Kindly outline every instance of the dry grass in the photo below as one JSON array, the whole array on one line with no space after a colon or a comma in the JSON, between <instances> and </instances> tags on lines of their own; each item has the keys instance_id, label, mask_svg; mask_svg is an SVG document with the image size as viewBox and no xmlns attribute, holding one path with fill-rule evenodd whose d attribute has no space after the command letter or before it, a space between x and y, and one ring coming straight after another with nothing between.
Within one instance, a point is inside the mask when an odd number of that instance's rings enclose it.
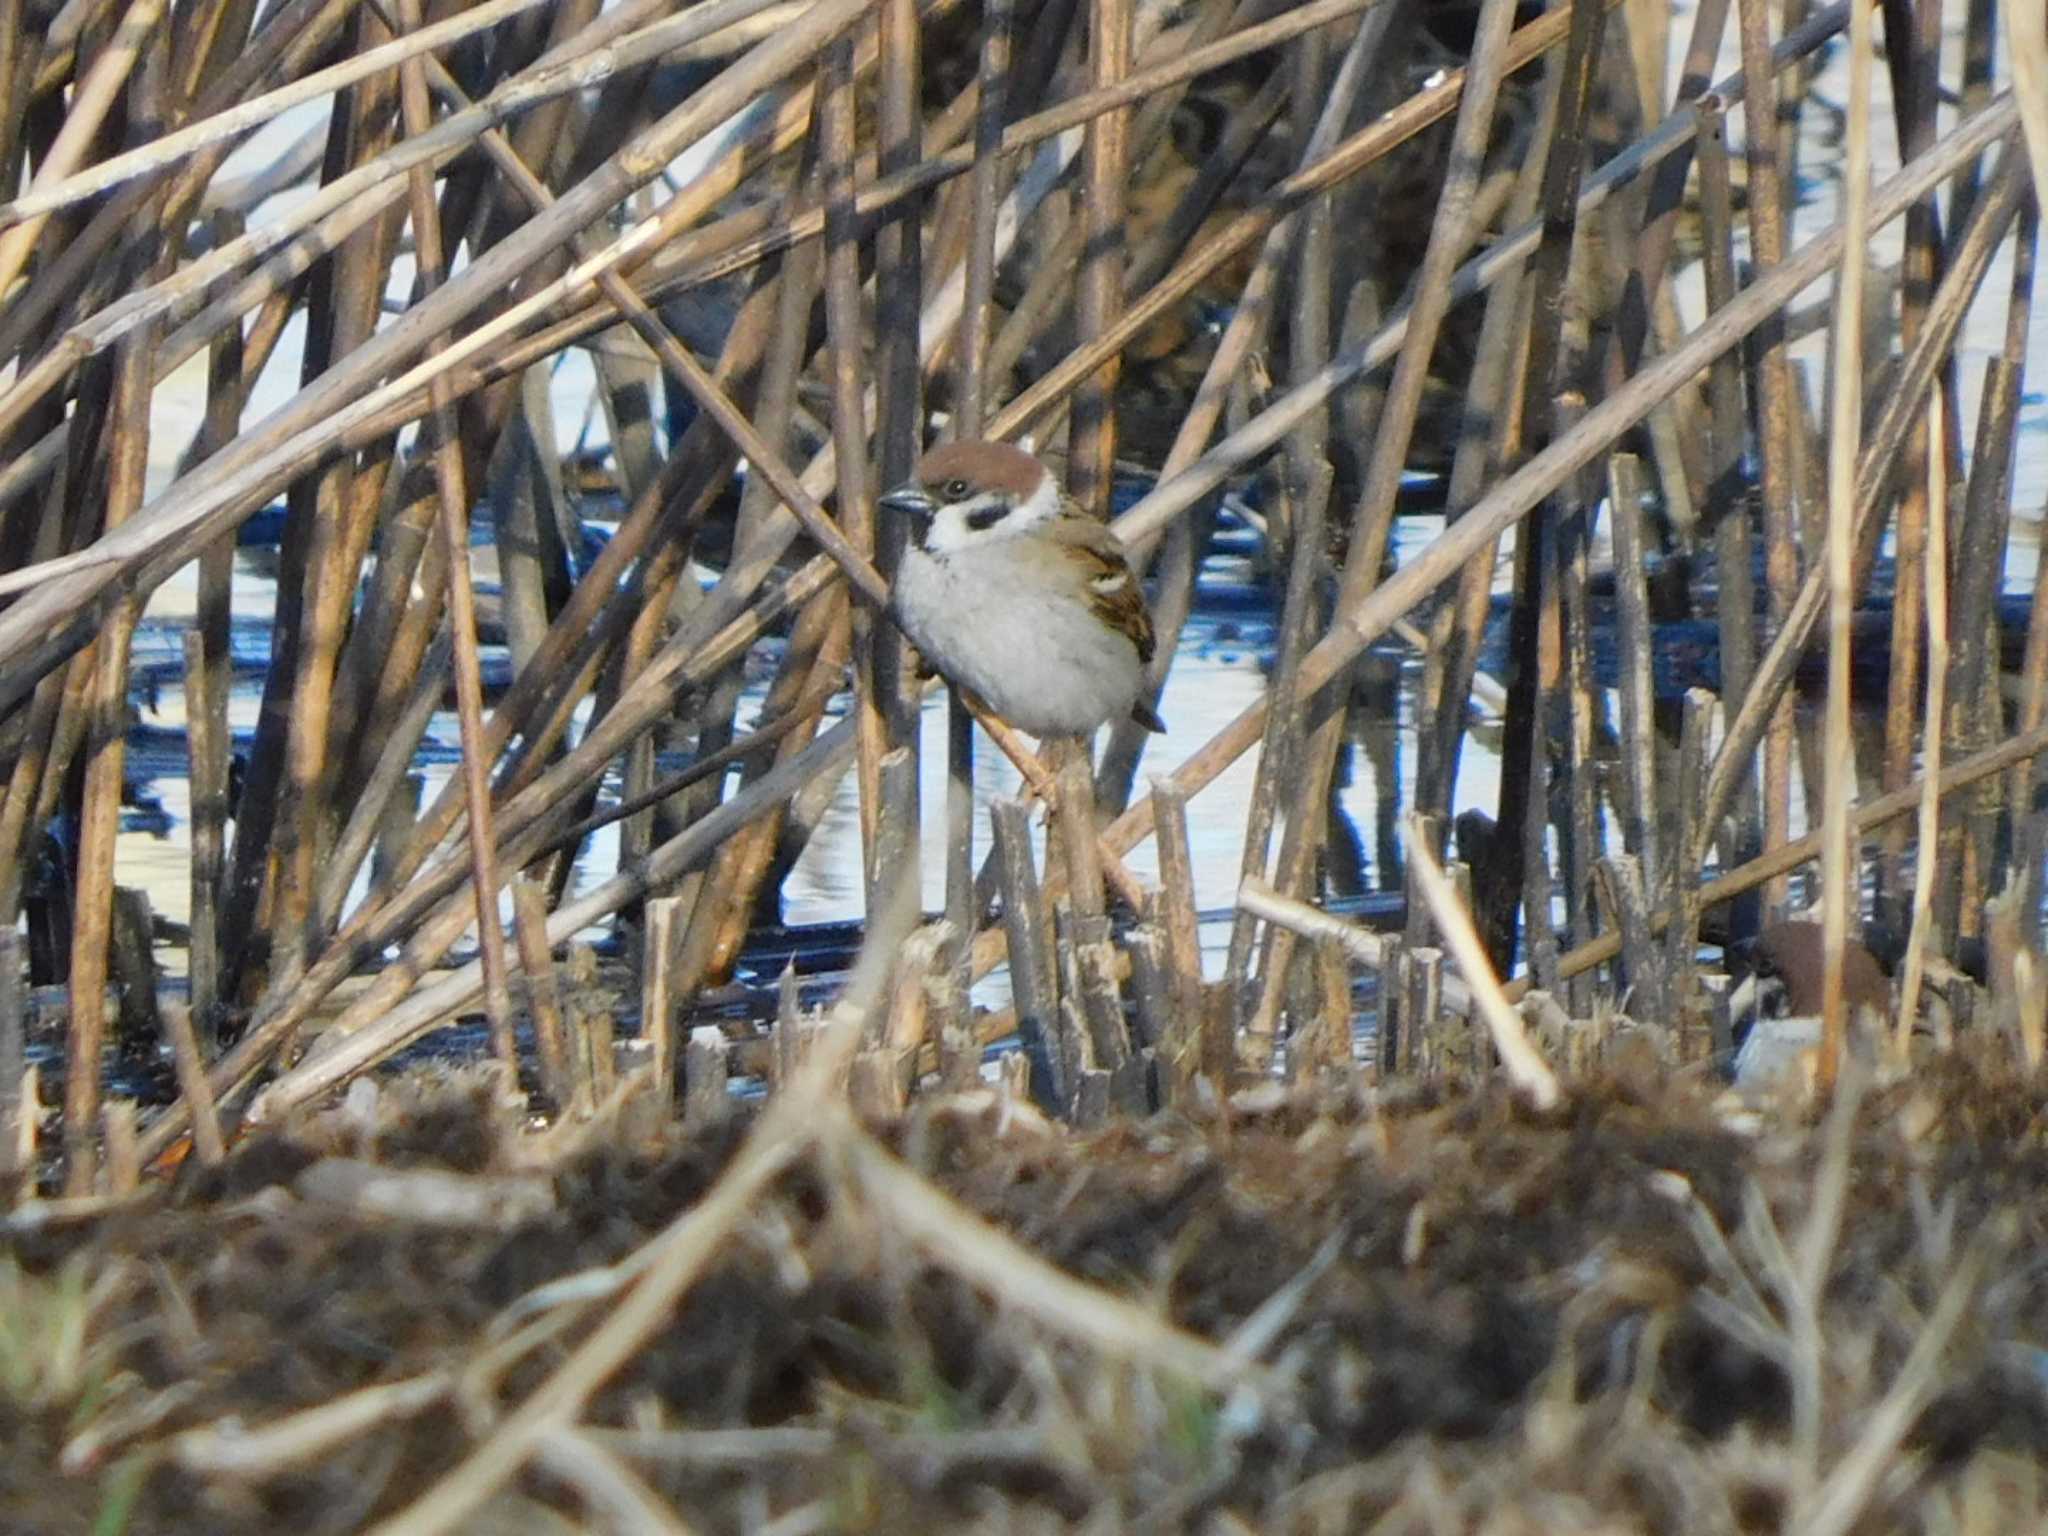
<instances>
[{"instance_id":1,"label":"dry grass","mask_svg":"<svg viewBox=\"0 0 2048 1536\"><path fill-rule=\"evenodd\" d=\"M541 1156L488 1070L406 1080L247 1142L222 1166L113 1210L8 1224L9 1323L4 1370L2 1487L22 1529L74 1529L78 1511L134 1498L118 1530L601 1530L1969 1531L2019 1530L2048 1513L2048 1280L2039 1200L2048 1098L1989 1057L1950 1057L1906 1086L1845 1097L1816 1124L1790 1112L1731 1126L1725 1107L1692 1088L1618 1075L1572 1083L1557 1114L1532 1117L1501 1084L1339 1101L1283 1100L1208 1130L1169 1117L1079 1136L992 1092L928 1099L901 1125L867 1129L820 1107L802 1129L769 1111L690 1136L625 1108L597 1135ZM686 1231L700 1257L566 1398L559 1388L645 1299Z\"/></svg>"}]
</instances>

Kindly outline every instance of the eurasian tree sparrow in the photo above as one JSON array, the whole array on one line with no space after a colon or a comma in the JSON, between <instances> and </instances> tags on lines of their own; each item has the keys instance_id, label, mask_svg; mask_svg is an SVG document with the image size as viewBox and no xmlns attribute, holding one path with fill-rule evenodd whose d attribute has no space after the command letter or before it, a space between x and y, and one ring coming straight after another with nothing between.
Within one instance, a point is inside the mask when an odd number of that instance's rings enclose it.
<instances>
[{"instance_id":1,"label":"eurasian tree sparrow","mask_svg":"<svg viewBox=\"0 0 2048 1536\"><path fill-rule=\"evenodd\" d=\"M1730 1013L1737 1018L1753 1015L1753 1021L1731 1064L1738 1089L1758 1090L1791 1074L1806 1071L1821 1043L1825 958L1823 927L1819 921L1795 919L1776 922L1764 928L1756 939L1736 952L1751 971L1730 994ZM1848 1009L1848 1044L1868 1061L1892 1018L1892 986L1875 954L1852 937L1844 949L1843 993Z\"/></svg>"},{"instance_id":2,"label":"eurasian tree sparrow","mask_svg":"<svg viewBox=\"0 0 2048 1536\"><path fill-rule=\"evenodd\" d=\"M1770 1000L1787 1016L1817 1015L1822 1011L1825 949L1821 922L1794 918L1766 925L1753 944L1752 969L1758 980L1783 989L1783 998ZM1853 936L1844 945L1843 994L1851 1009L1867 1009L1884 1019L1891 1013L1892 987L1877 957Z\"/></svg>"},{"instance_id":3,"label":"eurasian tree sparrow","mask_svg":"<svg viewBox=\"0 0 2048 1536\"><path fill-rule=\"evenodd\" d=\"M1034 456L1010 444L968 440L941 445L922 458L911 481L881 497L882 504L910 514L917 526L895 582L893 611L904 632L932 666L1014 726L1038 736L1084 736L1122 713L1159 732L1165 727L1141 697L1144 667L1154 653L1153 631L1143 596L1117 537L1062 495L1051 472Z\"/></svg>"}]
</instances>

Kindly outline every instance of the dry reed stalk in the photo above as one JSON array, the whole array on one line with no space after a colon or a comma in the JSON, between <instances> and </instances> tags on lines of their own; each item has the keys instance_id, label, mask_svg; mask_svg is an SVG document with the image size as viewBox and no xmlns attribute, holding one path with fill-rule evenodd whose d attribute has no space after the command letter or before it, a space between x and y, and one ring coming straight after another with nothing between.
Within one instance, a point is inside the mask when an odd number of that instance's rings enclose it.
<instances>
[{"instance_id":1,"label":"dry reed stalk","mask_svg":"<svg viewBox=\"0 0 2048 1536\"><path fill-rule=\"evenodd\" d=\"M1930 509L1928 499L1930 447L1943 441L1928 425L1939 420L1939 406L1930 401L1929 413L1917 419L1902 454L1899 503L1894 523L1894 568L1883 784L1892 789L1911 777L1917 711L1922 690L1920 638ZM1901 155L1908 157L1922 153L1935 137L1942 5L1932 2L1912 7L1885 0L1885 26ZM1907 212L1901 273L1899 333L1901 346L1909 351L1922 329L1940 264L1941 230L1932 195ZM1879 870L1879 910L1892 917L1897 911L1904 870L1902 828L1887 842Z\"/></svg>"},{"instance_id":2,"label":"dry reed stalk","mask_svg":"<svg viewBox=\"0 0 2048 1536\"><path fill-rule=\"evenodd\" d=\"M879 484L894 487L907 479L922 448L925 423L920 311L922 282L918 200L912 196L900 211L904 216L884 220L874 239L875 378L878 382L875 458ZM922 78L922 37L915 0L882 0L878 24L881 56L877 172L884 179L904 171L923 157L923 119L918 83ZM920 815L919 777L915 767L922 691L907 642L892 628L883 629L876 650L873 687L888 717L890 742L911 753L910 767L884 779L888 792L878 807L878 838L913 844ZM910 535L907 517L885 509L876 528L876 559L884 575L893 579ZM866 889L866 911L879 910L891 873L877 864Z\"/></svg>"},{"instance_id":3,"label":"dry reed stalk","mask_svg":"<svg viewBox=\"0 0 2048 1536\"><path fill-rule=\"evenodd\" d=\"M1049 745L1044 757L1030 751L1019 732L977 704L968 705L970 716L1017 770L1031 794L1057 813L1061 805L1060 775L1064 765L1059 753L1065 744ZM1144 888L1124 863L1118 851L1110 848L1098 835L1088 839L1089 859L1133 913L1142 911L1145 899ZM1093 828L1092 812L1085 824Z\"/></svg>"},{"instance_id":4,"label":"dry reed stalk","mask_svg":"<svg viewBox=\"0 0 2048 1536\"><path fill-rule=\"evenodd\" d=\"M19 711L23 728L15 749L4 797L0 797L0 925L12 932L23 905L23 876L31 866L28 840L43 823L32 814L45 780L45 765L51 760L54 735L70 681L77 663L46 676Z\"/></svg>"},{"instance_id":5,"label":"dry reed stalk","mask_svg":"<svg viewBox=\"0 0 2048 1536\"><path fill-rule=\"evenodd\" d=\"M683 952L686 913L677 897L661 897L646 902L643 941L640 1033L649 1051L647 1091L664 1122L672 1112L675 1075L679 1058L676 1045L681 1009L686 1000L678 970L687 962Z\"/></svg>"},{"instance_id":6,"label":"dry reed stalk","mask_svg":"<svg viewBox=\"0 0 2048 1536\"><path fill-rule=\"evenodd\" d=\"M1663 925L1666 981L1676 1020L1682 1025L1693 1017L1693 1009L1701 1003L1697 972L1701 915L1708 903L1703 888L1682 868L1669 879L1662 899L1669 905L1652 926ZM1696 838L1703 845L1709 834L1694 820L1707 770L1710 736L1721 711L1715 696L1695 687L1685 694L1674 775L1674 801L1680 809L1672 825L1675 846L1692 847ZM1755 930L1738 926L1746 907L1731 915L1730 931L1745 935ZM1742 888L1747 893L1764 883L1765 875ZM1769 867L1766 859L1764 866L1753 862L1743 868Z\"/></svg>"},{"instance_id":7,"label":"dry reed stalk","mask_svg":"<svg viewBox=\"0 0 2048 1536\"><path fill-rule=\"evenodd\" d=\"M118 603L99 648L88 701L89 739L79 831L78 867L69 984L65 1108L66 1194L83 1195L92 1191L95 1167L91 1136L99 1120L102 1062L105 1040L104 999L115 892L115 842L119 829L125 747L129 644L140 617L139 602ZM147 329L118 356L108 427L112 434L106 485L105 526L115 530L141 506L150 433L149 398L151 330Z\"/></svg>"},{"instance_id":8,"label":"dry reed stalk","mask_svg":"<svg viewBox=\"0 0 2048 1536\"><path fill-rule=\"evenodd\" d=\"M231 745L227 715L232 663L232 542L222 539L200 556L193 628L185 640L185 711L190 755L191 873L189 960L190 1004L203 1043L209 1050L218 1042L218 1010L222 1002L220 904L226 869L226 821L229 811ZM206 419L195 447L231 439L242 407L243 344L239 329L211 348Z\"/></svg>"},{"instance_id":9,"label":"dry reed stalk","mask_svg":"<svg viewBox=\"0 0 2048 1536\"><path fill-rule=\"evenodd\" d=\"M1756 660L1754 549L1755 495L1743 469L1747 438L1743 375L1739 357L1731 352L1714 361L1708 376L1710 438L1709 481L1722 505L1714 541L1719 581L1717 622L1724 698L1740 699L1748 696ZM1733 247L1736 226L1723 102L1711 91L1700 98L1701 128L1698 145L1705 296L1710 311L1728 304L1738 292ZM1740 757L1739 804L1733 846L1724 845L1724 862L1733 863L1763 848L1760 791L1749 752Z\"/></svg>"},{"instance_id":10,"label":"dry reed stalk","mask_svg":"<svg viewBox=\"0 0 2048 1536\"><path fill-rule=\"evenodd\" d=\"M921 1050L937 1042L948 1022L943 1015L935 1018L927 985L958 943L946 920L920 926L905 939L896 958L895 975L887 1007L871 1019L867 1034L868 1047L879 1051L893 1107L899 1114Z\"/></svg>"},{"instance_id":11,"label":"dry reed stalk","mask_svg":"<svg viewBox=\"0 0 2048 1536\"><path fill-rule=\"evenodd\" d=\"M530 878L518 877L511 882L520 965L525 978L527 1006L535 1038L537 1060L542 1087L560 1112L579 1106L578 1091L583 1086L570 1051L565 1027L559 986L546 933L547 910L544 889Z\"/></svg>"},{"instance_id":12,"label":"dry reed stalk","mask_svg":"<svg viewBox=\"0 0 2048 1536\"><path fill-rule=\"evenodd\" d=\"M2037 224L2026 221L2031 204L2023 207L2014 250L2001 352L1987 359L1953 561L1958 577L1950 598L1957 664L1950 680L1952 748L1967 751L1988 744L2004 732L2002 627L1998 609L2011 538L2022 375L2030 339L2034 300ZM1943 892L1937 912L1950 932L1975 932L1975 915L1984 908L1983 884L2005 855L1999 846L1999 785L1990 785L1972 796L1964 808L1964 877L1960 897L1971 918L1967 924L1948 917ZM2012 805L2008 812L2022 815L2022 806Z\"/></svg>"},{"instance_id":13,"label":"dry reed stalk","mask_svg":"<svg viewBox=\"0 0 2048 1536\"><path fill-rule=\"evenodd\" d=\"M1654 716L1653 635L1645 581L1647 492L1639 459L1618 453L1608 463L1608 503L1613 545L1617 600L1616 639L1620 655L1619 724L1625 809L1621 821L1625 849L1639 861L1642 881L1650 891L1659 891L1667 860L1661 842L1662 807L1657 794L1657 744Z\"/></svg>"},{"instance_id":14,"label":"dry reed stalk","mask_svg":"<svg viewBox=\"0 0 2048 1536\"><path fill-rule=\"evenodd\" d=\"M1120 108L1089 121L1081 152L1080 189L1084 249L1074 286L1078 344L1085 346L1111 330L1123 300L1124 206L1130 147L1129 108ZM1114 398L1120 363L1114 351L1077 384L1073 394L1067 478L1069 492L1090 516L1102 518L1109 509L1117 437ZM1133 6L1130 0L1088 0L1087 38L1089 82L1097 91L1109 91L1130 72L1133 47Z\"/></svg>"},{"instance_id":15,"label":"dry reed stalk","mask_svg":"<svg viewBox=\"0 0 2048 1536\"><path fill-rule=\"evenodd\" d=\"M103 1165L99 1181L107 1198L117 1201L134 1195L139 1187L142 1166L136 1152L136 1104L132 1099L118 1097L107 1100L102 1112Z\"/></svg>"},{"instance_id":16,"label":"dry reed stalk","mask_svg":"<svg viewBox=\"0 0 2048 1536\"><path fill-rule=\"evenodd\" d=\"M193 1150L203 1167L215 1167L225 1159L225 1143L217 1110L207 1085L204 1061L189 1009L173 1005L162 1010L163 1033L169 1038L180 1095L191 1108Z\"/></svg>"},{"instance_id":17,"label":"dry reed stalk","mask_svg":"<svg viewBox=\"0 0 2048 1536\"><path fill-rule=\"evenodd\" d=\"M1596 881L1608 918L1607 927L1618 931L1625 986L1617 984L1612 994L1614 1006L1636 1017L1668 1022L1675 1030L1684 1019L1665 983L1665 967L1650 926L1650 895L1640 860L1625 853L1602 858L1596 866Z\"/></svg>"},{"instance_id":18,"label":"dry reed stalk","mask_svg":"<svg viewBox=\"0 0 2048 1536\"><path fill-rule=\"evenodd\" d=\"M1916 831L1916 854L1910 912L1911 922L1901 975L1894 1033L1891 1043L1894 1063L1903 1068L1910 1061L1910 1040L1916 1021L1933 914L1933 887L1939 848L1940 785L1947 709L1945 694L1949 660L1947 487L1942 483L1942 457L1934 456L1924 460L1930 480L1926 495L1928 514L1923 556L1928 662L1921 751L1923 768ZM1939 396L1930 400L1930 411L1939 414ZM1942 434L1934 430L1929 436L1938 443Z\"/></svg>"},{"instance_id":19,"label":"dry reed stalk","mask_svg":"<svg viewBox=\"0 0 2048 1536\"><path fill-rule=\"evenodd\" d=\"M504 393L515 401L498 426L492 459L480 484L478 500L491 508L499 566L500 616L506 656L515 675L528 664L572 582L569 551L577 535L556 437L548 374L534 368ZM622 330L603 336L592 350L595 402L608 421L619 482L627 499L655 477L654 423L638 403L654 396L659 377L651 356ZM445 378L436 387L445 396Z\"/></svg>"},{"instance_id":20,"label":"dry reed stalk","mask_svg":"<svg viewBox=\"0 0 2048 1536\"><path fill-rule=\"evenodd\" d=\"M24 1068L18 1080L19 1090L16 1096L12 1124L0 1128L0 1137L5 1137L9 1146L11 1173L4 1189L0 1189L10 1205L35 1198L37 1191L38 1146L41 1120L40 1068L31 1063Z\"/></svg>"},{"instance_id":21,"label":"dry reed stalk","mask_svg":"<svg viewBox=\"0 0 2048 1536\"><path fill-rule=\"evenodd\" d=\"M1553 919L1552 896L1564 883L1550 861L1548 826L1555 777L1547 723L1563 688L1562 593L1554 499L1546 496L1518 526L1508 635L1518 665L1510 683L1503 725L1503 775L1491 853L1491 893L1498 907L1477 914L1486 925L1490 959L1504 972L1512 967L1518 906L1523 960L1543 991L1556 994L1563 984L1555 969L1559 941ZM1530 431L1532 396L1522 395L1523 433ZM1537 314L1532 307L1529 356L1535 356ZM1536 286L1532 272L1532 305Z\"/></svg>"},{"instance_id":22,"label":"dry reed stalk","mask_svg":"<svg viewBox=\"0 0 2048 1536\"><path fill-rule=\"evenodd\" d=\"M15 88L22 71L22 59L33 36L24 23L26 0L0 0L0 163L19 166L19 138L25 106L24 93Z\"/></svg>"},{"instance_id":23,"label":"dry reed stalk","mask_svg":"<svg viewBox=\"0 0 2048 1536\"><path fill-rule=\"evenodd\" d=\"M998 796L990 801L990 814L1003 895L1002 917L1010 959L1010 980L1019 1036L1033 1063L1033 1078L1043 1102L1055 1113L1063 1113L1072 1100L1072 1067L1060 1045L1058 988L1052 913L1045 899L1033 860L1027 806L1023 800Z\"/></svg>"},{"instance_id":24,"label":"dry reed stalk","mask_svg":"<svg viewBox=\"0 0 2048 1536\"><path fill-rule=\"evenodd\" d=\"M1241 884L1236 902L1264 920L1286 926L1305 939L1334 942L1359 963L1376 970L1382 968L1390 951L1388 940L1358 924L1281 893L1265 881L1254 877Z\"/></svg>"},{"instance_id":25,"label":"dry reed stalk","mask_svg":"<svg viewBox=\"0 0 2048 1536\"><path fill-rule=\"evenodd\" d=\"M589 1433L565 1428L543 1436L535 1445L535 1460L546 1473L568 1485L594 1514L622 1530L631 1530L649 1536L692 1536L693 1528L621 1458Z\"/></svg>"},{"instance_id":26,"label":"dry reed stalk","mask_svg":"<svg viewBox=\"0 0 2048 1536\"><path fill-rule=\"evenodd\" d=\"M1161 886L1153 907L1154 918L1163 934L1173 1016L1172 1027L1157 1046L1172 1094L1181 1094L1202 1071L1212 1073L1218 1089L1227 1088L1229 1070L1235 1059L1234 1045L1227 1034L1215 1041L1207 1024L1208 1013L1186 801L1169 779L1154 778L1151 793L1158 815L1157 844Z\"/></svg>"},{"instance_id":27,"label":"dry reed stalk","mask_svg":"<svg viewBox=\"0 0 2048 1536\"><path fill-rule=\"evenodd\" d=\"M980 439L989 386L988 359L999 218L1004 197L1001 146L1011 67L1011 9L1006 1L987 8L979 66L973 166L970 177L961 311L956 330L952 437L958 441ZM976 885L972 860L973 748L969 707L964 697L949 692L947 708L947 769L945 811L945 913L953 943L947 960L955 978L954 994L964 1011L967 994L967 937L976 927ZM1058 1010L1049 969L1038 992L1023 983L1018 994L1034 1009L1043 1060L1055 1065L1059 1058L1050 1049ZM1005 888L1027 901L1036 888L1036 876L1016 861L1029 855L1012 848ZM1015 930L1025 943L1050 944L1051 934L1032 927L1036 907ZM1050 1103L1064 1104L1064 1074L1055 1067L1048 1081ZM1021 968L1031 973L1041 964L1027 949L1019 952ZM954 1029L962 1021L948 1018L942 1026Z\"/></svg>"},{"instance_id":28,"label":"dry reed stalk","mask_svg":"<svg viewBox=\"0 0 2048 1536\"><path fill-rule=\"evenodd\" d=\"M29 1095L34 1088L26 1058L26 1004L21 937L11 924L0 930L0 1203L11 1207L19 1197L22 1180L33 1180L33 1161L18 1160L19 1127L34 1116L35 1107Z\"/></svg>"},{"instance_id":29,"label":"dry reed stalk","mask_svg":"<svg viewBox=\"0 0 2048 1536\"><path fill-rule=\"evenodd\" d=\"M825 232L826 376L829 382L837 473L837 511L853 547L869 561L877 554L873 492L868 476L869 425L862 388L869 342L863 315L857 227L851 214L856 171L855 60L851 37L842 36L830 47L823 62L816 137L827 215ZM873 882L881 758L891 745L875 683L876 622L872 612L862 608L852 615L852 647L858 727L857 776L863 871L867 881Z\"/></svg>"},{"instance_id":30,"label":"dry reed stalk","mask_svg":"<svg viewBox=\"0 0 2048 1536\"><path fill-rule=\"evenodd\" d=\"M1574 938L1588 937L1595 927L1594 869L1605 850L1605 825L1599 814L1600 776L1593 757L1596 715L1605 721L1604 691L1596 698L1593 622L1590 613L1590 564L1594 514L1603 492L1603 477L1595 464L1574 476L1560 502L1560 590L1563 612L1567 809L1558 819L1564 873L1567 929ZM1593 998L1583 985L1566 982L1566 1003L1574 1017L1591 1014ZM1558 403L1557 424L1569 424L1584 411L1584 396L1570 390ZM1583 365L1587 345L1583 326L1576 326L1571 349ZM1637 565L1632 579L1641 580L1642 568Z\"/></svg>"},{"instance_id":31,"label":"dry reed stalk","mask_svg":"<svg viewBox=\"0 0 2048 1536\"><path fill-rule=\"evenodd\" d=\"M0 913L10 928L23 906L23 875L31 866L30 840L54 810L57 794L84 734L84 696L95 671L96 645L91 646L39 683L26 708L23 737L10 775L5 805L0 807Z\"/></svg>"},{"instance_id":32,"label":"dry reed stalk","mask_svg":"<svg viewBox=\"0 0 2048 1536\"><path fill-rule=\"evenodd\" d=\"M2048 209L2048 19L2023 6L2000 8L2007 22L2015 94L2021 103L2021 120L2028 149L2037 210ZM1988 84L1988 59L1984 82Z\"/></svg>"},{"instance_id":33,"label":"dry reed stalk","mask_svg":"<svg viewBox=\"0 0 2048 1536\"><path fill-rule=\"evenodd\" d=\"M1769 627L1780 632L1789 624L1798 572L1792 461L1795 454L1792 387L1782 321L1774 316L1758 327L1751 348L1751 394L1756 416ZM1756 84L1744 101L1751 259L1759 274L1778 268L1786 258L1787 226L1785 179L1781 169L1776 79L1764 66L1770 50L1769 19L1765 0L1738 0L1739 31L1745 76ZM1780 700L1766 725L1761 789L1764 848L1774 848L1788 837L1792 714L1789 700ZM1776 885L1764 895L1767 909L1781 908L1787 893Z\"/></svg>"},{"instance_id":34,"label":"dry reed stalk","mask_svg":"<svg viewBox=\"0 0 2048 1536\"><path fill-rule=\"evenodd\" d=\"M414 830L417 803L405 808L402 799L417 749L449 683L452 641L444 634L420 666L405 710L387 724L375 763L355 788L355 806L333 842L314 902L313 919L322 935L332 934L339 925L346 896L366 858L389 836L409 840ZM372 878L372 888L393 878L389 858ZM403 806L402 828L397 818ZM402 846L394 857L403 859Z\"/></svg>"},{"instance_id":35,"label":"dry reed stalk","mask_svg":"<svg viewBox=\"0 0 2048 1536\"><path fill-rule=\"evenodd\" d=\"M1693 157L1681 151L1663 164L1644 197L1644 214L1631 268L1616 315L1620 367L1625 374L1638 366L1650 338L1653 298L1663 281L1677 231ZM1695 13L1673 106L1678 111L1690 103L1697 107L1708 93L1712 67L1724 35L1732 0L1708 0Z\"/></svg>"},{"instance_id":36,"label":"dry reed stalk","mask_svg":"<svg viewBox=\"0 0 2048 1536\"><path fill-rule=\"evenodd\" d=\"M1862 403L1862 309L1869 227L1870 157L1871 26L1868 7L1858 4L1851 11L1849 114L1844 174L1844 251L1837 271L1831 354L1831 373L1825 566L1829 600L1828 680L1826 710L1827 781L1823 813L1823 1027L1818 1075L1820 1089L1831 1092L1840 1071L1848 1008L1843 994L1843 963L1852 918L1861 927L1860 890L1852 875L1849 809L1854 789L1854 757L1849 718L1850 622L1854 596L1851 588Z\"/></svg>"}]
</instances>

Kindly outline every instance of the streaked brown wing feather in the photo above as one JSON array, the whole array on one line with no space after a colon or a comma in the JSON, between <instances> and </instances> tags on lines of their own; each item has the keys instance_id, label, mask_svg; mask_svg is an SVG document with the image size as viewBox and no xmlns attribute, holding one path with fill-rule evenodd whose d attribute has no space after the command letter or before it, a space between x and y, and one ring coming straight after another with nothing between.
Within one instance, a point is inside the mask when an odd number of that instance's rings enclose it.
<instances>
[{"instance_id":1,"label":"streaked brown wing feather","mask_svg":"<svg viewBox=\"0 0 2048 1536\"><path fill-rule=\"evenodd\" d=\"M1090 600L1093 611L1106 623L1128 635L1135 644L1141 664L1149 664L1155 649L1154 631L1138 580L1128 563L1120 540L1104 525L1075 510L1050 525L1054 538L1085 555L1090 565ZM1095 583L1121 577L1121 583L1104 589Z\"/></svg>"}]
</instances>

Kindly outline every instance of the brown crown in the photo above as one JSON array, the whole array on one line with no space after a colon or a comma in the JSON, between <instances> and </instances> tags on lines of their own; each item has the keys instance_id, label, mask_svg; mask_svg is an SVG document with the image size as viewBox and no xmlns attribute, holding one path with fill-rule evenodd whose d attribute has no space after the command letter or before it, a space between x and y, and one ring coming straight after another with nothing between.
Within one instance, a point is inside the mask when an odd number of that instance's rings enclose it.
<instances>
[{"instance_id":1,"label":"brown crown","mask_svg":"<svg viewBox=\"0 0 2048 1536\"><path fill-rule=\"evenodd\" d=\"M982 441L960 441L935 447L923 457L916 470L916 481L941 502L948 500L940 491L951 480L964 479L979 492L993 491L1004 493L1016 501L1025 501L1037 490L1046 470L1033 455L1011 444Z\"/></svg>"}]
</instances>

